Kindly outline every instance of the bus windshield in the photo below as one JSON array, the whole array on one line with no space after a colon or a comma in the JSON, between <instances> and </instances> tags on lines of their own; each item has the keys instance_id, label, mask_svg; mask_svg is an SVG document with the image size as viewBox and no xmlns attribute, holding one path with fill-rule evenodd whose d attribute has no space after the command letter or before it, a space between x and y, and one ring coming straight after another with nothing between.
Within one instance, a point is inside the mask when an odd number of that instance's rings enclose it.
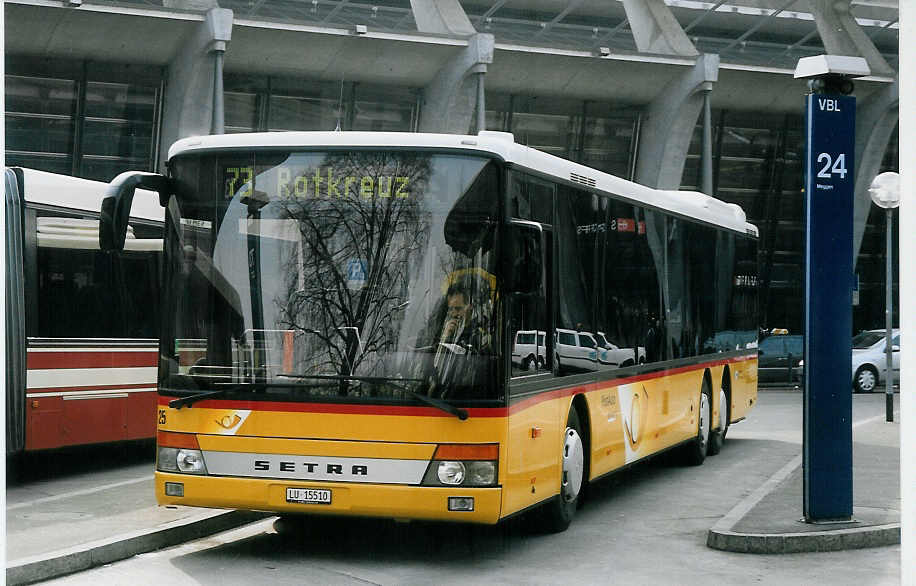
<instances>
[{"instance_id":1,"label":"bus windshield","mask_svg":"<svg viewBox=\"0 0 916 586\"><path fill-rule=\"evenodd\" d=\"M224 390L229 396L244 395L244 399L386 403L416 403L418 394L454 403L501 400L498 314L500 282L495 249L500 181L497 163L483 157L404 150L349 150L317 152L252 151L182 156L170 162L176 190L168 205L166 248L169 280L165 290L167 313L160 378L160 392L173 396Z\"/></svg>"}]
</instances>

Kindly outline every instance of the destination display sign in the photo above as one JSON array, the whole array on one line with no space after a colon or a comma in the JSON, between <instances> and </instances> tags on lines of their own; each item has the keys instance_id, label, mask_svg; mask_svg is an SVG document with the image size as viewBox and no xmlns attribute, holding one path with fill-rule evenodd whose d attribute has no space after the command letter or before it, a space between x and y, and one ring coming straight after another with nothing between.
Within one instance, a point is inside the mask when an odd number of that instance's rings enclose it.
<instances>
[{"instance_id":1,"label":"destination display sign","mask_svg":"<svg viewBox=\"0 0 916 586\"><path fill-rule=\"evenodd\" d=\"M273 183L267 191L280 197L321 198L336 198L357 197L365 199L377 198L406 198L410 196L410 177L385 174L373 175L356 173L349 170L344 172L331 166L321 166L306 170L300 167L292 167L281 165L269 168L269 173L258 175L258 179ZM224 166L223 175L224 194L227 199L237 196L246 198L256 175L254 166Z\"/></svg>"}]
</instances>

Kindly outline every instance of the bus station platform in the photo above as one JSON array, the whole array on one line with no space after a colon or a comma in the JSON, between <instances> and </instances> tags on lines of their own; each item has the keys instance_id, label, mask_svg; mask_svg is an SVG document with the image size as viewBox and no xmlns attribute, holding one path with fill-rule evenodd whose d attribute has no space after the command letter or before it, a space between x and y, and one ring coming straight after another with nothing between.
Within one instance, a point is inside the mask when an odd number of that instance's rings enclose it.
<instances>
[{"instance_id":1,"label":"bus station platform","mask_svg":"<svg viewBox=\"0 0 916 586\"><path fill-rule=\"evenodd\" d=\"M7 487L6 518L6 584L28 584L70 574L228 530L267 517L265 513L205 509L190 507L161 507L156 505L154 495L153 464L152 460L128 468L56 478Z\"/></svg>"},{"instance_id":2,"label":"bus station platform","mask_svg":"<svg viewBox=\"0 0 916 586\"><path fill-rule=\"evenodd\" d=\"M152 461L138 460L128 469L57 478L7 488L6 531L6 580L9 585L27 584L62 576L222 532L269 517L264 513L156 506L154 499ZM890 545L900 542L899 414L891 424L882 417L869 419L853 427L854 522L826 525L802 523L801 444L798 455L732 509L707 532L707 545L713 549L746 553L771 554L826 551Z\"/></svg>"},{"instance_id":3,"label":"bus station platform","mask_svg":"<svg viewBox=\"0 0 916 586\"><path fill-rule=\"evenodd\" d=\"M805 523L803 512L803 475L801 452L736 506L710 529L707 536L707 545L714 549L743 553L772 554L832 551L900 544L900 457L899 450L900 428L899 410L894 416L894 422L887 422L884 417L870 419L853 427L853 519L847 522Z\"/></svg>"}]
</instances>

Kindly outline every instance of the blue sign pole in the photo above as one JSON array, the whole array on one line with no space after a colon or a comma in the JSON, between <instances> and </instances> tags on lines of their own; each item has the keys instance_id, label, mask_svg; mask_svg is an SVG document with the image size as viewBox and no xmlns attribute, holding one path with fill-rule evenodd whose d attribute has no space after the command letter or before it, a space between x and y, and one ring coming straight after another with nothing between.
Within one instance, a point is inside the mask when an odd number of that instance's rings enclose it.
<instances>
[{"instance_id":1,"label":"blue sign pole","mask_svg":"<svg viewBox=\"0 0 916 586\"><path fill-rule=\"evenodd\" d=\"M806 255L805 260L805 372L803 457L804 475L804 518L810 523L852 520L851 342L853 269L852 253L854 176L855 98L850 96L811 93L806 98L806 123L807 139L805 174Z\"/></svg>"}]
</instances>

